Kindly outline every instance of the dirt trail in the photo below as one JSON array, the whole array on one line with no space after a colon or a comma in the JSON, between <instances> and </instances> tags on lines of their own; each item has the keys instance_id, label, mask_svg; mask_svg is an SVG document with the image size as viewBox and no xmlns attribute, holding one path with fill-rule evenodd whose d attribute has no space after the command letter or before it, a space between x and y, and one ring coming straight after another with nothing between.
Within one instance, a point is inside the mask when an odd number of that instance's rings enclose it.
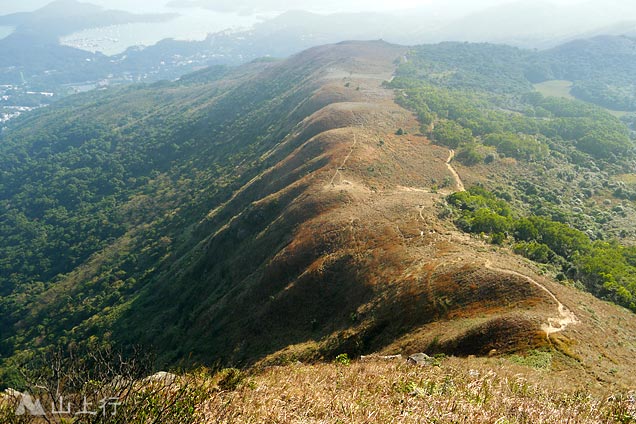
<instances>
[{"instance_id":1,"label":"dirt trail","mask_svg":"<svg viewBox=\"0 0 636 424\"><path fill-rule=\"evenodd\" d=\"M460 177L454 168L451 163L455 156L455 152L452 148L449 151L449 157L446 162L446 165L449 170L453 176L457 189L457 191L462 192L466 191L463 183Z\"/></svg>"},{"instance_id":2,"label":"dirt trail","mask_svg":"<svg viewBox=\"0 0 636 424\"><path fill-rule=\"evenodd\" d=\"M548 318L548 323L541 326L541 328L549 338L549 335L563 331L570 325L580 323L574 313L564 306L552 292L543 285L535 280L525 275L515 271L492 266L491 261L486 261L485 268L494 271L523 278L538 287L549 295L557 305L558 309L559 317Z\"/></svg>"},{"instance_id":3,"label":"dirt trail","mask_svg":"<svg viewBox=\"0 0 636 424\"><path fill-rule=\"evenodd\" d=\"M535 285L548 294L553 301L557 304L558 313L558 317L549 317L547 324L542 325L541 329L545 332L547 338L552 334L564 331L568 326L579 322L575 314L562 304L554 294L546 287L530 277L516 271L496 267L492 266L491 261L485 262L485 268L498 272L506 274L520 277ZM452 165L452 162L455 156L455 151L451 148L449 152L449 157L446 162L447 167L453 176L455 180L457 191L462 192L466 190L460 177Z\"/></svg>"},{"instance_id":4,"label":"dirt trail","mask_svg":"<svg viewBox=\"0 0 636 424\"><path fill-rule=\"evenodd\" d=\"M357 144L357 137L355 132L354 131L353 136L354 140L349 152L345 158L344 159L342 163L336 170L330 182L331 187L332 186L334 185L334 181L336 177L345 166L347 162L351 156ZM361 128L363 127L361 124Z\"/></svg>"}]
</instances>

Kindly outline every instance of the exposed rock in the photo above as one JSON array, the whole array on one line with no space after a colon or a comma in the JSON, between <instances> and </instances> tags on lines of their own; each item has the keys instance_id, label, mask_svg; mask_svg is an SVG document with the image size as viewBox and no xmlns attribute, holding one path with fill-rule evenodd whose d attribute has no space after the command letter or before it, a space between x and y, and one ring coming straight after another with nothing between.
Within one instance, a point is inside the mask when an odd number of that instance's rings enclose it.
<instances>
[{"instance_id":1,"label":"exposed rock","mask_svg":"<svg viewBox=\"0 0 636 424\"><path fill-rule=\"evenodd\" d=\"M396 354L398 355L392 355L380 356L380 359L387 360L398 360L402 359L402 355L400 354Z\"/></svg>"},{"instance_id":2,"label":"exposed rock","mask_svg":"<svg viewBox=\"0 0 636 424\"><path fill-rule=\"evenodd\" d=\"M424 366L433 364L434 360L435 359L423 353L417 353L408 357L407 362L411 364Z\"/></svg>"},{"instance_id":3,"label":"exposed rock","mask_svg":"<svg viewBox=\"0 0 636 424\"><path fill-rule=\"evenodd\" d=\"M403 359L401 354L396 354L398 355L386 355L382 356L376 355L363 355L359 358L363 361L368 360L380 359L383 360L399 360Z\"/></svg>"},{"instance_id":4,"label":"exposed rock","mask_svg":"<svg viewBox=\"0 0 636 424\"><path fill-rule=\"evenodd\" d=\"M2 396L5 397L17 399L21 398L25 395L23 393L11 388L7 388L2 392Z\"/></svg>"},{"instance_id":5,"label":"exposed rock","mask_svg":"<svg viewBox=\"0 0 636 424\"><path fill-rule=\"evenodd\" d=\"M167 372L161 371L147 377L143 381L146 383L161 383L165 385L170 385L174 383L178 378L178 376L174 374Z\"/></svg>"}]
</instances>

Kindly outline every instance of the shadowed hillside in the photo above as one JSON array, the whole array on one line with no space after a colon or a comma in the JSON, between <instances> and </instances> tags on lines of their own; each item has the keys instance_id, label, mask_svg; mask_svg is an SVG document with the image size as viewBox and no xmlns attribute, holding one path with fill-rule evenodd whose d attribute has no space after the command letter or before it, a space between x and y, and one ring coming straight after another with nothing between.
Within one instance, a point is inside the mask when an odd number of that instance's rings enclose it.
<instances>
[{"instance_id":1,"label":"shadowed hillside","mask_svg":"<svg viewBox=\"0 0 636 424\"><path fill-rule=\"evenodd\" d=\"M421 351L462 356L504 354L543 348L556 350L556 367L575 376L589 374L602 382L631 385L636 322L632 313L557 282L535 264L512 253L512 249L487 243L484 238L463 233L444 215L446 196L463 188L465 172L471 184L480 180L475 170L455 165L454 152L421 134L421 126L414 114L396 103L394 91L382 84L392 78L407 49L378 42L350 42L311 49L282 62L261 62L225 72L215 68L192 79L83 95L16 122L2 139L4 162L12 164L2 194L2 205L23 232L41 235L31 245L31 262L22 259L25 252L7 247L5 264L12 270L2 275L2 356L19 356L22 349L42 347L61 341L123 345L138 343L158 353L161 364L221 363L243 365L293 360L317 360L345 352L351 355ZM49 202L32 206L22 193L48 193ZM51 244L54 231L62 232L64 244ZM91 159L90 176L80 164ZM50 164L46 171L36 171L42 163ZM41 267L25 266L37 260Z\"/></svg>"}]
</instances>

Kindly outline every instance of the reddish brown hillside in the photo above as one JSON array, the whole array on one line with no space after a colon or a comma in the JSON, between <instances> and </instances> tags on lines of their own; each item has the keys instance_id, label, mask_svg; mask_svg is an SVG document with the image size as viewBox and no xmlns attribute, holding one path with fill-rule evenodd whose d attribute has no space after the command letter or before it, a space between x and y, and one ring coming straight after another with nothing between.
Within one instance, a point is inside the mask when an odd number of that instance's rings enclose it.
<instances>
[{"instance_id":1,"label":"reddish brown hillside","mask_svg":"<svg viewBox=\"0 0 636 424\"><path fill-rule=\"evenodd\" d=\"M387 353L436 352L459 355L504 354L552 345L558 353L555 368L576 378L591 374L593 382L615 381L628 386L634 384L636 320L633 314L541 276L533 265L508 251L459 232L449 221L438 218L445 195L461 187L447 163L450 153L418 134L419 125L412 114L394 103L393 91L383 88L405 50L381 43L346 43L309 50L280 65L287 67L314 67L313 92L294 108L292 116L300 118L295 130L265 156L282 159L236 192L231 200L210 213L199 229L210 234L191 254L195 259L193 267L175 272L178 279L191 281L192 291L173 296L202 296L202 307L190 313L189 340L209 340L209 351L193 350L196 357L222 357L230 362L330 357L343 351L355 356L379 351ZM232 285L219 287L221 277ZM395 135L401 127L407 134Z\"/></svg>"}]
</instances>

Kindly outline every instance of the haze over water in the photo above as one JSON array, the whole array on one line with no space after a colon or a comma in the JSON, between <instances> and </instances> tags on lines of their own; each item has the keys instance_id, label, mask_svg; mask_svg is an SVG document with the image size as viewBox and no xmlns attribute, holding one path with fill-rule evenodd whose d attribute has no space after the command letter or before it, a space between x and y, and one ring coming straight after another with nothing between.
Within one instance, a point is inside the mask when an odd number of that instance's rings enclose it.
<instances>
[{"instance_id":1,"label":"haze over water","mask_svg":"<svg viewBox=\"0 0 636 424\"><path fill-rule=\"evenodd\" d=\"M181 40L203 40L208 34L228 30L245 29L264 19L275 16L275 13L249 15L236 13L224 13L198 8L173 8L162 5L160 1L79 0L85 2L99 5L107 9L124 10L135 13L168 13L181 15L174 19L164 22L123 24L89 29L74 33L64 37L60 40L62 44L91 51L98 51L108 55L118 54L130 47L140 45L147 46L152 45L163 39L170 38ZM0 5L0 15L31 11L44 6L53 0L25 0L21 2L14 2ZM0 40L13 33L13 28L0 25Z\"/></svg>"},{"instance_id":2,"label":"haze over water","mask_svg":"<svg viewBox=\"0 0 636 424\"><path fill-rule=\"evenodd\" d=\"M168 12L178 12L181 16L165 22L153 23L136 23L95 28L78 32L62 38L62 44L91 51L98 51L108 55L113 55L125 51L128 47L140 45L149 46L167 38L172 38L180 40L203 40L208 34L222 31L249 28L263 18L256 15L244 16L233 13L222 13L199 9L169 9Z\"/></svg>"}]
</instances>

